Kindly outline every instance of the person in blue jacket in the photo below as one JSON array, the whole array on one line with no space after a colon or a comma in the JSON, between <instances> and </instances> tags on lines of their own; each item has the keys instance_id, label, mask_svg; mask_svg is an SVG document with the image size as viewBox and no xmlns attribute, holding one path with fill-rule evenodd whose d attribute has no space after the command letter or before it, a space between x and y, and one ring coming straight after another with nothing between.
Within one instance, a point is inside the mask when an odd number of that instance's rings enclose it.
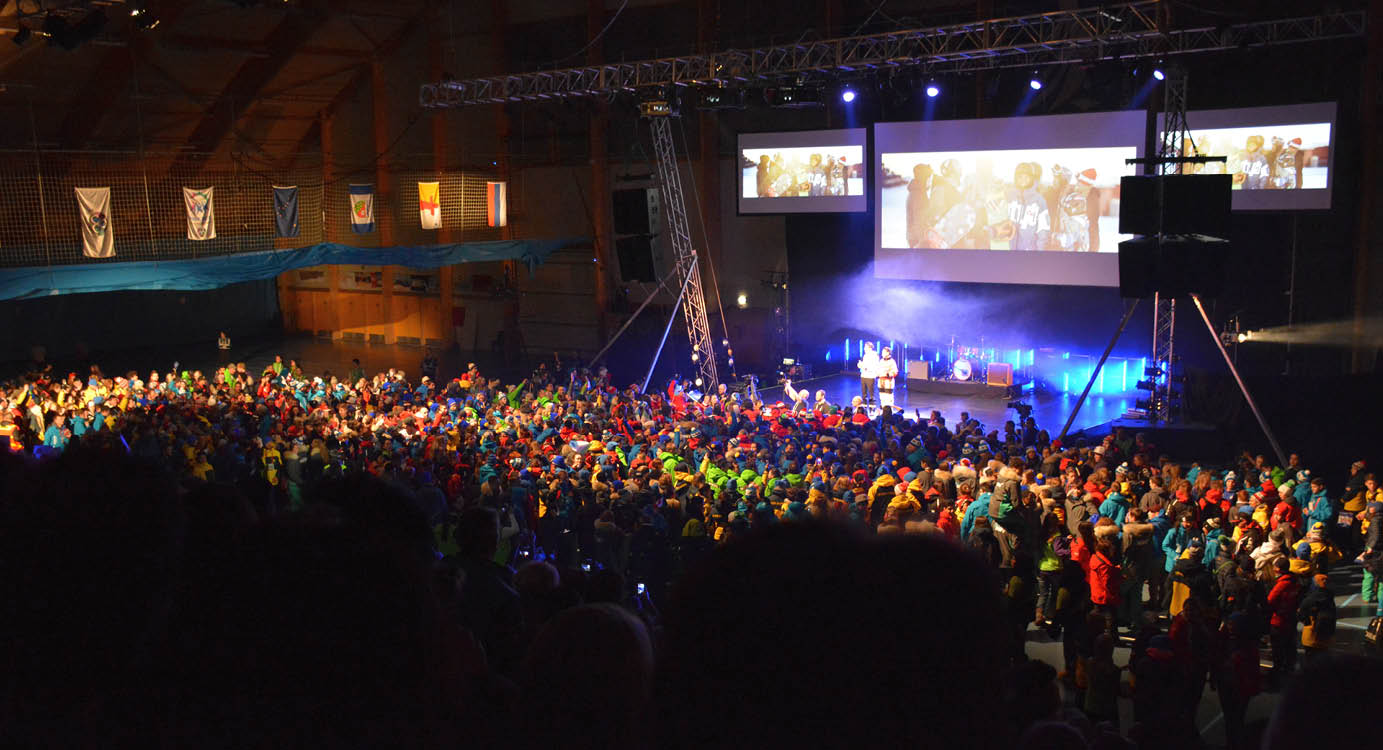
<instances>
[{"instance_id":1,"label":"person in blue jacket","mask_svg":"<svg viewBox=\"0 0 1383 750\"><path fill-rule=\"evenodd\" d=\"M1164 564L1165 571L1170 574L1176 561L1187 548L1192 540L1200 537L1200 533L1196 526L1195 520L1190 514L1182 515L1180 522L1165 534L1162 544L1162 550L1165 557Z\"/></svg>"},{"instance_id":2,"label":"person in blue jacket","mask_svg":"<svg viewBox=\"0 0 1383 750\"><path fill-rule=\"evenodd\" d=\"M1311 480L1310 487L1311 493L1308 500L1302 504L1303 510L1303 528L1310 529L1317 521L1324 524L1328 534L1336 527L1340 508L1340 501L1330 499L1327 494L1325 480L1319 476Z\"/></svg>"},{"instance_id":3,"label":"person in blue jacket","mask_svg":"<svg viewBox=\"0 0 1383 750\"><path fill-rule=\"evenodd\" d=\"M982 490L978 498L968 506L962 520L960 530L960 538L962 542L967 541L970 534L974 527L976 519L981 515L987 515L991 495L989 482L984 482L981 486Z\"/></svg>"},{"instance_id":4,"label":"person in blue jacket","mask_svg":"<svg viewBox=\"0 0 1383 750\"><path fill-rule=\"evenodd\" d=\"M1100 516L1111 518L1117 526L1122 527L1126 515L1130 507L1128 499L1121 493L1116 485L1100 505L1098 511Z\"/></svg>"}]
</instances>

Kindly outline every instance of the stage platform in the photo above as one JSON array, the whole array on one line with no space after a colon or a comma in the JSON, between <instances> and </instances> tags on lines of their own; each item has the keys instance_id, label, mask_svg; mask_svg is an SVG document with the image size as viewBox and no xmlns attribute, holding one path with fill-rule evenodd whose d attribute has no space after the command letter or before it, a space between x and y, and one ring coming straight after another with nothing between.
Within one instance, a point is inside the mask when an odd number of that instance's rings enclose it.
<instances>
[{"instance_id":1,"label":"stage platform","mask_svg":"<svg viewBox=\"0 0 1383 750\"><path fill-rule=\"evenodd\" d=\"M928 380L909 380L904 384L914 392L956 396L998 399L1014 399L1022 395L1023 383L1018 383L1012 386L990 385L982 381Z\"/></svg>"},{"instance_id":2,"label":"stage platform","mask_svg":"<svg viewBox=\"0 0 1383 750\"><path fill-rule=\"evenodd\" d=\"M939 410L949 423L954 422L963 410L980 421L989 429L1000 429L1005 421L1018 418L1016 411L1007 407L1008 399L962 393L941 393L908 387L899 379L900 388L895 390L895 403L911 415L919 409L925 417L932 409ZM1080 394L1041 393L1035 394L1031 392L1022 395L1021 400L1033 406L1032 414L1040 429L1047 429L1054 436L1058 433ZM1133 407L1133 398L1091 395L1086 401L1072 428L1072 432L1111 422ZM860 381L856 375L836 374L804 381L793 381L794 388L812 390L825 390L829 401L840 404L848 404L851 398L860 394ZM781 387L761 390L765 402L783 398ZM932 383L946 381L926 381Z\"/></svg>"}]
</instances>

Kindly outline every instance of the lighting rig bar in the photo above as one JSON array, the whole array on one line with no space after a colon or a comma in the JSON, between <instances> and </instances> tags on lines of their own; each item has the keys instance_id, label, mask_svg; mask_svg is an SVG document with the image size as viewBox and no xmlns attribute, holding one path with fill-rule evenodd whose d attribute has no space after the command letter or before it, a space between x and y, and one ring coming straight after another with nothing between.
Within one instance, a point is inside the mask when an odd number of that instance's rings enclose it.
<instances>
[{"instance_id":1,"label":"lighting rig bar","mask_svg":"<svg viewBox=\"0 0 1383 750\"><path fill-rule=\"evenodd\" d=\"M918 29L694 55L424 84L420 87L419 103L428 109L618 94L653 85L746 86L810 74L848 74L882 68L921 67L936 73L971 71L1197 53L1361 36L1365 30L1365 11L1326 11L1309 16L1187 28L1166 28L1161 13L1162 0L1145 1Z\"/></svg>"}]
</instances>

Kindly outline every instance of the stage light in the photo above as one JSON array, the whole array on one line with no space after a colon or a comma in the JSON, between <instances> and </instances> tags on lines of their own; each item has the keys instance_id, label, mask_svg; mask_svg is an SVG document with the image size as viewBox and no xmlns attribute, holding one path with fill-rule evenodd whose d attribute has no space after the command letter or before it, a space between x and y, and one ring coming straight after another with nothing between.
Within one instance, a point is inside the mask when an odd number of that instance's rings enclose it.
<instances>
[{"instance_id":1,"label":"stage light","mask_svg":"<svg viewBox=\"0 0 1383 750\"><path fill-rule=\"evenodd\" d=\"M699 361L699 353L695 352L694 351L691 355L691 361L695 363Z\"/></svg>"},{"instance_id":2,"label":"stage light","mask_svg":"<svg viewBox=\"0 0 1383 750\"><path fill-rule=\"evenodd\" d=\"M728 347L729 345L728 339L723 338L721 343L723 347Z\"/></svg>"},{"instance_id":3,"label":"stage light","mask_svg":"<svg viewBox=\"0 0 1383 750\"><path fill-rule=\"evenodd\" d=\"M733 367L734 365L734 360L731 356L731 358L728 358L727 363L729 366Z\"/></svg>"},{"instance_id":4,"label":"stage light","mask_svg":"<svg viewBox=\"0 0 1383 750\"><path fill-rule=\"evenodd\" d=\"M741 309L747 308L748 302L746 293L740 292L737 297L736 302L737 306Z\"/></svg>"},{"instance_id":5,"label":"stage light","mask_svg":"<svg viewBox=\"0 0 1383 750\"><path fill-rule=\"evenodd\" d=\"M938 96L940 92L940 86L934 81L930 81L925 88L925 93L927 97L934 98Z\"/></svg>"},{"instance_id":6,"label":"stage light","mask_svg":"<svg viewBox=\"0 0 1383 750\"><path fill-rule=\"evenodd\" d=\"M701 377L697 377L694 382L695 386L700 387L703 385L703 380Z\"/></svg>"},{"instance_id":7,"label":"stage light","mask_svg":"<svg viewBox=\"0 0 1383 750\"><path fill-rule=\"evenodd\" d=\"M1155 68L1153 71L1153 77L1158 81L1163 81L1165 78L1165 74L1161 68Z\"/></svg>"},{"instance_id":8,"label":"stage light","mask_svg":"<svg viewBox=\"0 0 1383 750\"><path fill-rule=\"evenodd\" d=\"M856 97L856 92L852 89L847 87L842 91L841 96L842 101L846 103L850 103L854 101Z\"/></svg>"},{"instance_id":9,"label":"stage light","mask_svg":"<svg viewBox=\"0 0 1383 750\"><path fill-rule=\"evenodd\" d=\"M1037 76L1035 72L1033 76L1030 80L1029 83L1030 88L1035 91L1039 90L1043 87L1043 83Z\"/></svg>"},{"instance_id":10,"label":"stage light","mask_svg":"<svg viewBox=\"0 0 1383 750\"><path fill-rule=\"evenodd\" d=\"M1237 340L1240 344L1252 338L1252 332L1246 331L1244 332L1240 332L1237 336Z\"/></svg>"}]
</instances>

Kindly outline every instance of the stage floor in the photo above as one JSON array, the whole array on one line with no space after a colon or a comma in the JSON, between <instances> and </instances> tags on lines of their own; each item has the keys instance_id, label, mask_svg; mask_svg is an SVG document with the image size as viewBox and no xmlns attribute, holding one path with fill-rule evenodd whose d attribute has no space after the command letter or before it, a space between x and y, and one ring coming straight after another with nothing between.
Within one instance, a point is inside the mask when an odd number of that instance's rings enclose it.
<instances>
[{"instance_id":1,"label":"stage floor","mask_svg":"<svg viewBox=\"0 0 1383 750\"><path fill-rule=\"evenodd\" d=\"M903 387L895 390L895 403L911 413L920 409L925 417L933 409L940 411L949 424L954 422L962 411L967 411L989 429L1000 429L1006 420L1017 418L1017 413L1007 407L1008 399L951 395L909 390ZM1033 406L1033 416L1040 429L1047 429L1054 436L1058 433L1080 394L1034 394L1030 392L1019 399ZM1088 397L1072 427L1073 432L1117 419L1134 406L1134 399L1093 395ZM795 388L812 390L825 389L829 401L846 405L860 390L858 376L838 374L794 383ZM781 387L761 390L765 401L783 399Z\"/></svg>"}]
</instances>

